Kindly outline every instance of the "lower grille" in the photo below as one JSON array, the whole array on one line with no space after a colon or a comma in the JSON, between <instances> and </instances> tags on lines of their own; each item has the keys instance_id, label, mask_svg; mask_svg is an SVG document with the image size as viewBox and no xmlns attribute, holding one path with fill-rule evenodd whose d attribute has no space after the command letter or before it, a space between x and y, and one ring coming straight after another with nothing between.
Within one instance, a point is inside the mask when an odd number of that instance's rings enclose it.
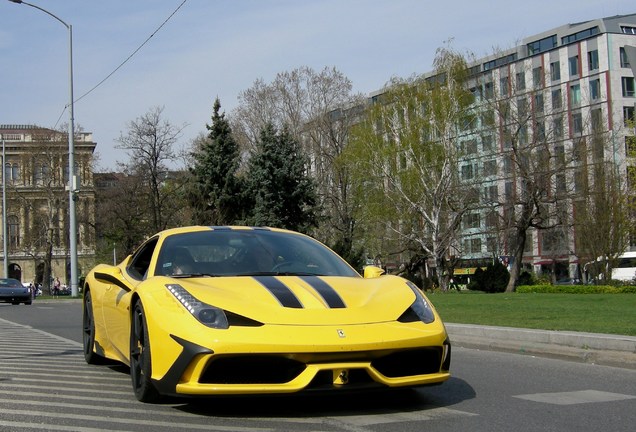
<instances>
[{"instance_id":1,"label":"lower grille","mask_svg":"<svg viewBox=\"0 0 636 432\"><path fill-rule=\"evenodd\" d=\"M381 373L386 376L392 378L429 374L435 373L439 372L441 365L442 347L432 347L413 350L395 352L372 361L372 366Z\"/></svg>"},{"instance_id":2,"label":"lower grille","mask_svg":"<svg viewBox=\"0 0 636 432\"><path fill-rule=\"evenodd\" d=\"M306 367L304 363L283 357L275 356L250 355L248 356L236 356L220 357L213 360L209 363L201 377L200 382L207 384L280 384L289 382L303 372Z\"/></svg>"}]
</instances>

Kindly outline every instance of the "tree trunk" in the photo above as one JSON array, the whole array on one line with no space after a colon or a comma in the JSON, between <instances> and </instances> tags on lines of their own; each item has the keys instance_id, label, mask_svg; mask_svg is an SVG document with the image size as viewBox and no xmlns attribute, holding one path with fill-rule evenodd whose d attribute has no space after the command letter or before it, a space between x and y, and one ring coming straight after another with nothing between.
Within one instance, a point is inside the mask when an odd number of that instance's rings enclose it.
<instances>
[{"instance_id":1,"label":"tree trunk","mask_svg":"<svg viewBox=\"0 0 636 432\"><path fill-rule=\"evenodd\" d=\"M505 292L513 292L516 290L516 286L520 273L522 262L523 256L523 252L525 248L526 236L526 229L521 228L517 227L516 231L515 246L513 257L513 261L511 267L510 274L510 278L507 286Z\"/></svg>"}]
</instances>

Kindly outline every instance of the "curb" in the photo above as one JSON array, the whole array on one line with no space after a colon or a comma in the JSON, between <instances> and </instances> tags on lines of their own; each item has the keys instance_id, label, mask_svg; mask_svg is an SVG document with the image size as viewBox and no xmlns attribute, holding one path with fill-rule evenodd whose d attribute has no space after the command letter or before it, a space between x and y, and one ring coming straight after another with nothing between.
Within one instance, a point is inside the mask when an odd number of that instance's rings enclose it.
<instances>
[{"instance_id":1,"label":"curb","mask_svg":"<svg viewBox=\"0 0 636 432\"><path fill-rule=\"evenodd\" d=\"M631 336L563 331L552 331L503 327L446 323L446 328L453 345L468 348L483 349L557 358L573 361L631 369L636 369L636 337Z\"/></svg>"}]
</instances>

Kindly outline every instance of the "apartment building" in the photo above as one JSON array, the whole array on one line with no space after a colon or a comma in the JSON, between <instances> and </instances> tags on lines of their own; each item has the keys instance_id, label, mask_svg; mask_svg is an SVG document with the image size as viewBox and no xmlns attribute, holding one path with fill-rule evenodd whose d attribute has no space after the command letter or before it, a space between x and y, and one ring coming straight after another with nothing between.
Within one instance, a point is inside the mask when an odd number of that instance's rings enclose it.
<instances>
[{"instance_id":1,"label":"apartment building","mask_svg":"<svg viewBox=\"0 0 636 432\"><path fill-rule=\"evenodd\" d=\"M4 174L2 179L6 205L3 209L6 222L7 250L3 250L0 259L4 260L6 255L8 263L8 276L26 282L36 282L47 286L45 267L49 267L51 278L58 277L63 284L70 284L70 272L68 198L69 169L68 162L68 141L66 133L32 125L0 125L0 137L3 147ZM91 133L77 132L74 138L76 189L75 197L76 205L78 269L80 276L93 266L95 251L95 193L93 184L92 157L96 146Z\"/></svg>"},{"instance_id":2,"label":"apartment building","mask_svg":"<svg viewBox=\"0 0 636 432\"><path fill-rule=\"evenodd\" d=\"M512 202L515 195L523 194L524 184L511 167L512 147L530 142L541 143L554 160L559 154L563 160L563 173L552 173L550 193L563 195L563 200L554 199L554 205L562 208L561 226L547 230L530 230L526 239L523 262L525 268L538 272L554 272L557 278L579 276L582 266L577 251L576 233L573 222L577 196L584 186L594 181L593 166L611 164L626 184L633 181L636 163L636 142L634 137L636 54L636 13L565 25L524 39L518 46L478 60L471 64L470 90L475 97L476 122L463 132L460 144L475 156L466 158L461 174L464 180L479 179L483 191L482 200L501 203ZM493 230L497 220L483 211L468 215L464 222L460 249L467 265L494 255L510 257L510 245ZM636 238L632 238L630 249L636 251ZM499 207L499 217L505 209L505 205ZM566 163L566 154L571 156Z\"/></svg>"}]
</instances>

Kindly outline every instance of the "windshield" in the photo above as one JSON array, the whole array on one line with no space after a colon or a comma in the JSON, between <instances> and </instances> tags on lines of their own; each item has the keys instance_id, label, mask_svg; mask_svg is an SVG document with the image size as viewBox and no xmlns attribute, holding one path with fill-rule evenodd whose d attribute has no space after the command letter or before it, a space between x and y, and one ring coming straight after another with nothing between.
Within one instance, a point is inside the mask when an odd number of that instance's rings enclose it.
<instances>
[{"instance_id":1,"label":"windshield","mask_svg":"<svg viewBox=\"0 0 636 432\"><path fill-rule=\"evenodd\" d=\"M344 260L320 243L308 237L298 234L272 231L264 229L245 230L227 229L215 229L215 230L176 234L166 238L163 243L158 258L155 275L190 276L298 275L359 276Z\"/></svg>"}]
</instances>

